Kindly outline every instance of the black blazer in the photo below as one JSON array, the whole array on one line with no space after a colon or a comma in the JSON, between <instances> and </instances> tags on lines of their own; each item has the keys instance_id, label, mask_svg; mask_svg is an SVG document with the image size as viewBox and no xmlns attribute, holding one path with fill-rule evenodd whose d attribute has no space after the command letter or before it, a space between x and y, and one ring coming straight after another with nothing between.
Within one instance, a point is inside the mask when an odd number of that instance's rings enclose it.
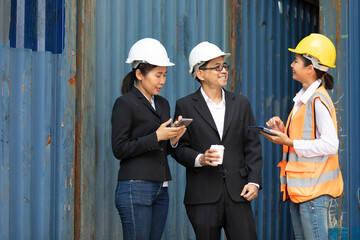
<instances>
[{"instance_id":1,"label":"black blazer","mask_svg":"<svg viewBox=\"0 0 360 240\"><path fill-rule=\"evenodd\" d=\"M157 142L156 131L160 125L170 118L170 109L168 101L159 95L154 97L156 112L149 102L141 92L136 87L132 87L131 91L120 97L116 101L113 107L111 122L112 122L112 148L114 156L120 160L120 168L118 176L118 180L134 180L157 181L166 181L171 180L170 172L167 160L167 156L170 152L172 148L170 145L169 140Z\"/></svg>"},{"instance_id":2,"label":"black blazer","mask_svg":"<svg viewBox=\"0 0 360 240\"><path fill-rule=\"evenodd\" d=\"M178 146L172 155L179 163L186 167L186 186L184 204L195 204L214 203L221 197L224 178L229 194L233 200L238 202L246 200L240 196L243 187L249 182L258 183L261 187L261 176L262 162L261 143L258 134L250 131L249 132L247 127L256 125L252 110L249 102L245 97L226 91L225 96L226 105L223 138L221 140L209 109L199 89L194 93L177 101L176 105L175 114L176 119L180 115L186 118L193 118L193 122L187 127L187 130L179 142ZM216 167L206 166L194 168L195 159L200 153L204 153L213 144L221 144L225 146L223 164Z\"/></svg>"}]
</instances>

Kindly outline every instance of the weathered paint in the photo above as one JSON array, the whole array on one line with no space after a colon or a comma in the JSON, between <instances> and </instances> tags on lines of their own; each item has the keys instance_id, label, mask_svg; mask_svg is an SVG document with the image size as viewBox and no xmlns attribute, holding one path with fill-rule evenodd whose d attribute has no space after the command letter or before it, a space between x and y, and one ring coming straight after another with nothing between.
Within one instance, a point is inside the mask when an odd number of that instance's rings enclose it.
<instances>
[{"instance_id":1,"label":"weathered paint","mask_svg":"<svg viewBox=\"0 0 360 240\"><path fill-rule=\"evenodd\" d=\"M76 77L70 78L68 82L74 84L76 89L75 128L75 191L74 234L75 238L87 238L105 239L122 238L120 220L114 205L114 194L119 163L113 156L111 150L111 128L110 121L112 106L115 100L120 94L121 80L130 69L124 62L131 45L141 38L146 37L153 37L160 40L167 49L171 60L177 64L175 68L168 67L167 82L161 94L168 99L173 111L176 99L197 89L198 85L188 74L187 57L191 48L201 41L207 40L216 43L223 49L227 49L227 29L225 20L226 2L218 1L114 1L78 2L77 27ZM184 187L184 169L171 159L170 163L174 178L170 184L171 198L169 216L169 220L165 230L165 239L194 238L193 231L187 218L182 202ZM200 27L208 24L214 27L200 29L194 22L198 22Z\"/></svg>"},{"instance_id":2,"label":"weathered paint","mask_svg":"<svg viewBox=\"0 0 360 240\"><path fill-rule=\"evenodd\" d=\"M216 44L226 51L230 51L231 77L227 88L248 97L253 107L258 123L263 125L270 116L278 115L285 119L291 105L291 98L300 87L291 80L289 68L293 55L287 51L287 47L294 47L301 38L317 30L319 25L317 7L309 1L291 0L270 1L260 0L201 0L197 1L155 0L116 1L96 0L65 0L63 4L64 28L63 36L54 28L53 37L59 41L62 51L56 54L46 51L32 51L27 48L11 48L7 34L10 24L0 23L0 66L1 70L0 135L1 168L0 173L0 239L122 239L120 220L114 205L114 195L118 164L111 151L111 126L110 121L112 104L119 95L122 77L131 69L124 62L132 44L142 37L154 37L162 42L176 66L168 68L167 82L161 94L169 100L173 115L176 100L196 90L199 86L188 74L187 58L191 49L198 43L206 40ZM359 204L358 200L359 182L357 171L360 165L356 160L359 155L359 127L356 121L359 117L359 84L356 80L359 75L359 51L356 45L359 41L359 4L356 0L320 1L321 30L335 40L339 56L336 69L332 73L340 79L333 94L339 114L339 128L341 132L341 163L345 178L345 194L340 202L333 202L335 226L332 232L346 238L346 232L354 239L359 238ZM282 203L279 194L278 171L276 167L282 149L262 139L264 160L263 178L264 188L253 203L259 239L292 239L292 230L287 205ZM170 183L170 206L164 239L196 239L182 203L185 185L185 169L169 157L173 179ZM11 0L0 0L0 6L11 7ZM0 12L7 11L0 7Z\"/></svg>"},{"instance_id":3,"label":"weathered paint","mask_svg":"<svg viewBox=\"0 0 360 240\"><path fill-rule=\"evenodd\" d=\"M0 189L1 193L0 212L0 239L57 239L68 238L72 236L73 217L73 164L74 134L71 126L74 118L73 99L71 92L67 88L66 80L71 70L72 55L67 54L68 50L74 47L69 38L64 40L62 32L58 37L55 32L51 33L52 37L57 40L54 44L67 45L67 49L63 49L63 54L53 54L49 52L41 51L33 45L29 47L40 51L30 51L28 44L18 48L11 48L9 34L10 29L6 27L1 29L2 40L0 50L1 82L1 144L0 149L1 157ZM11 13L10 9L16 10L9 4L16 2L4 0L0 3L5 8L0 8L1 16L8 16L2 13ZM36 7L26 4L24 10L31 13L37 12ZM1 23L10 25L10 18L3 17ZM60 1L56 1L61 10L65 7ZM68 25L71 15L68 11L66 15ZM71 26L67 26L67 31L71 31ZM52 17L58 17L55 13Z\"/></svg>"},{"instance_id":4,"label":"weathered paint","mask_svg":"<svg viewBox=\"0 0 360 240\"><path fill-rule=\"evenodd\" d=\"M231 89L247 97L250 101L258 124L263 126L271 116L279 116L285 121L292 106L291 100L300 87L292 78L290 65L294 56L286 48L293 47L304 37L318 30L318 6L308 1L292 1L288 0L274 1L232 0L233 9L237 9L232 19L232 23L235 24L236 33L231 35L232 48L235 44L231 51L234 55L236 64L232 63L231 82ZM263 169L263 189L259 192L259 196L253 203L258 235L258 239L291 239L293 236L288 204L282 202L279 189L279 170L276 166L281 159L281 147L271 143L261 136L264 162Z\"/></svg>"},{"instance_id":5,"label":"weathered paint","mask_svg":"<svg viewBox=\"0 0 360 240\"><path fill-rule=\"evenodd\" d=\"M344 182L344 193L339 202L334 204L335 208L331 210L330 223L334 228L330 230L330 239L360 239L360 200L359 202L360 178L358 172L360 168L358 157L360 155L359 148L360 144L359 139L360 130L358 122L360 112L359 103L360 102L359 95L360 87L358 79L359 73L359 60L360 52L358 46L360 39L359 19L360 7L360 3L356 0L340 0L328 1L320 0L321 8L320 14L321 16L321 23L320 30L334 42L337 54L336 68L330 70L330 74L334 77L334 89L331 93L337 112L339 129L340 147L340 163L343 174Z\"/></svg>"}]
</instances>

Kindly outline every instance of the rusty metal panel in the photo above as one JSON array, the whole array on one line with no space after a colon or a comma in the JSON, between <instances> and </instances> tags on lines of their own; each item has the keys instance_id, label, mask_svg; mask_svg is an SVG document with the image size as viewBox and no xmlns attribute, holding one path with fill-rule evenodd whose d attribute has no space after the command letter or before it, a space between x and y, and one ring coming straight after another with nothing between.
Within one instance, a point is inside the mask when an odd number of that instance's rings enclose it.
<instances>
[{"instance_id":1,"label":"rusty metal panel","mask_svg":"<svg viewBox=\"0 0 360 240\"><path fill-rule=\"evenodd\" d=\"M73 171L74 133L73 129L74 109L74 93L68 83L72 69L73 54L71 54L73 45L70 38L64 40L65 24L65 16L67 20L67 31L74 30L70 23L72 15L68 11L65 15L65 1L50 1L40 0L31 2L19 0L1 0L0 5L0 44L1 92L0 111L1 115L0 134L1 138L0 151L0 193L0 239L66 239L71 238L73 229L72 225L73 213ZM67 48L63 47L67 41Z\"/></svg>"},{"instance_id":2,"label":"rusty metal panel","mask_svg":"<svg viewBox=\"0 0 360 240\"><path fill-rule=\"evenodd\" d=\"M330 233L329 239L360 239L360 182L359 173L360 165L358 160L359 152L359 139L360 134L359 121L360 114L359 101L360 103L359 94L360 89L359 80L359 73L360 53L359 49L360 35L359 23L360 5L359 1L355 0L344 0L328 1L320 0L321 8L320 14L321 23L320 28L321 32L329 37L335 44L337 55L336 63L336 68L331 70L330 74L334 77L334 89L331 94L334 101L337 112L340 142L340 153L339 158L344 180L344 194L340 199L337 206L338 210L333 212L339 221L329 223L337 226Z\"/></svg>"},{"instance_id":3,"label":"rusty metal panel","mask_svg":"<svg viewBox=\"0 0 360 240\"><path fill-rule=\"evenodd\" d=\"M94 209L96 220L96 230L93 235L98 239L121 239L122 235L120 219L114 204L114 194L116 185L119 162L113 157L111 149L111 128L110 121L112 106L115 100L120 94L122 79L131 69L125 62L130 47L138 40L145 37L152 37L159 40L166 47L169 57L177 66L168 68L167 81L160 94L169 100L172 116L174 112L176 98L177 99L195 91L200 85L189 76L187 58L192 48L198 43L206 40L219 45L222 49L229 50L228 43L229 37L227 25L227 2L215 0L205 1L173 1L156 0L150 1L145 0L127 1L113 1L97 0L96 5L96 20L95 24L96 52L94 97L95 119L95 153L96 170L90 174L96 178L95 203ZM191 225L187 218L185 209L182 202L185 188L185 169L169 157L169 162L173 178L169 184L170 200L170 207L164 234L164 239L195 239Z\"/></svg>"},{"instance_id":4,"label":"rusty metal panel","mask_svg":"<svg viewBox=\"0 0 360 240\"><path fill-rule=\"evenodd\" d=\"M1 7L1 38L0 59L1 67L1 184L1 238L24 239L28 236L35 239L115 239L122 238L120 220L113 203L118 165L111 152L110 135L110 118L113 101L120 95L121 78L131 69L124 62L131 45L140 38L153 37L160 40L167 48L170 58L177 63L177 68L169 68L168 81L162 95L168 98L173 111L176 99L194 91L200 86L188 76L187 58L191 48L201 41L208 40L218 45L223 49L227 49L226 1L144 1L47 1L1 0ZM184 186L184 169L170 160L174 178L170 184L171 192L171 204L168 224L165 231L165 238L194 238L193 232L186 216L182 201ZM49 25L47 18L55 19L55 25Z\"/></svg>"},{"instance_id":5,"label":"rusty metal panel","mask_svg":"<svg viewBox=\"0 0 360 240\"><path fill-rule=\"evenodd\" d=\"M301 85L292 79L290 64L294 57L286 48L293 47L304 37L313 32L318 32L319 17L318 6L315 1L288 0L272 1L250 0L233 0L232 5L232 26L231 45L233 54L232 58L231 81L230 85L231 89L247 97L250 101L258 124L263 126L271 116L278 116L285 121L292 107L292 99L296 92L300 90ZM283 203L279 183L279 171L276 166L281 159L281 147L272 143L261 137L264 161L263 170L263 188L259 193L258 198L252 202L259 239L293 239L293 233L288 203Z\"/></svg>"},{"instance_id":6,"label":"rusty metal panel","mask_svg":"<svg viewBox=\"0 0 360 240\"><path fill-rule=\"evenodd\" d=\"M287 47L294 47L301 38L319 29L318 1L286 0L267 1L263 0L184 0L125 0L117 1L95 0L64 0L50 1L0 0L0 65L1 69L0 182L0 239L83 239L122 239L121 223L114 204L114 194L119 164L112 154L110 117L113 103L120 94L121 80L131 68L124 62L132 44L142 37L152 37L160 40L168 51L169 57L177 66L168 68L167 82L161 94L169 100L172 115L177 99L195 91L200 85L188 76L187 58L192 48L201 41L210 41L226 51L231 51L231 77L227 88L248 97L254 109L258 123L263 125L270 116L277 115L285 118L291 107L291 98L299 89L299 85L292 81L289 69L293 56L287 51ZM352 238L358 238L359 215L350 215L349 211L358 211L355 193L359 187L359 180L356 176L359 137L358 116L358 84L355 80L358 75L359 53L355 51L349 55L349 47L359 43L359 30L353 22L359 22L359 4L356 0L341 1L321 1L321 31L333 34L340 55L334 75L338 75L347 84L337 86L334 92L340 117L342 150L341 154L346 186L345 194L341 202L341 217L334 216L342 225L336 228L334 234L340 233L343 239L347 231ZM280 158L280 149L263 140L264 167L263 172L264 188L253 205L259 239L291 239L292 231L287 205L281 202L276 164ZM170 183L170 208L163 239L196 239L182 203L185 186L185 169L169 157L173 179ZM349 22L345 13L351 9ZM348 131L350 127L356 131L351 135ZM49 25L51 16L56 25Z\"/></svg>"}]
</instances>

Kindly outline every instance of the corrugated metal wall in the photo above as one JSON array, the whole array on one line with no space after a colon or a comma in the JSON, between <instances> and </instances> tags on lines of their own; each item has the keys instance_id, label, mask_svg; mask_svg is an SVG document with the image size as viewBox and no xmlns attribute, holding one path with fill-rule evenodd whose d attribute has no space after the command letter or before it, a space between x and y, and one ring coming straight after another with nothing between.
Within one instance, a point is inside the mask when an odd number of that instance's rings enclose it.
<instances>
[{"instance_id":1,"label":"corrugated metal wall","mask_svg":"<svg viewBox=\"0 0 360 240\"><path fill-rule=\"evenodd\" d=\"M94 233L97 239L107 239L121 236L121 229L118 215L113 203L118 165L118 161L112 156L110 141L111 126L110 121L112 106L115 100L119 96L122 79L131 69L125 62L129 49L139 38L152 37L157 39L164 44L170 58L177 66L168 68L167 81L161 93L168 99L173 113L176 99L194 91L198 86L195 81L191 80L188 74L187 58L191 50L198 42L207 40L217 44L227 50L228 32L226 17L227 7L226 1L163 1L158 0L150 1L145 0L131 1L96 1L95 23L96 41L95 49L96 61L94 66L95 72L94 101L95 109L94 119L95 123L96 159L97 165L94 172L96 176L96 193L99 197L93 210L97 218ZM192 228L188 220L182 203L185 186L185 172L183 167L175 163L173 159L169 158L170 165L174 181L170 181L170 205L168 219L164 235L164 239L195 239ZM84 233L86 237L89 233Z\"/></svg>"},{"instance_id":2,"label":"corrugated metal wall","mask_svg":"<svg viewBox=\"0 0 360 240\"><path fill-rule=\"evenodd\" d=\"M350 138L349 150L350 154L348 160L349 171L348 174L350 181L346 182L348 185L349 191L345 194L349 199L348 215L347 224L350 239L360 239L360 176L359 172L360 168L360 161L358 160L360 155L360 128L359 124L360 114L360 83L359 79L360 73L360 50L359 46L360 40L360 30L359 26L360 22L360 2L355 0L349 0L347 4L342 2L342 18L345 18L349 14L348 22L349 36L348 40L349 46L346 52L348 56L348 62L349 70L347 74L345 72L341 79L344 78L348 79L349 93L347 98L349 102L349 116L344 111L342 114L344 118L349 117L349 134Z\"/></svg>"},{"instance_id":3,"label":"corrugated metal wall","mask_svg":"<svg viewBox=\"0 0 360 240\"><path fill-rule=\"evenodd\" d=\"M259 125L265 125L266 121L273 116L280 116L284 123L292 107L292 99L296 92L300 90L301 85L292 79L290 64L295 56L286 49L294 46L304 37L313 32L318 32L319 15L317 2L284 0L280 1L262 1L242 0L235 6L237 13L235 17L235 40L232 36L235 47L231 52L236 53L232 59L232 74L231 89L248 97L253 107L255 116ZM263 170L263 190L259 192L259 197L252 203L255 210L258 239L292 239L293 235L290 216L287 203L282 203L282 197L279 191L279 170L276 166L281 159L281 147L272 143L261 137L264 161Z\"/></svg>"},{"instance_id":4,"label":"corrugated metal wall","mask_svg":"<svg viewBox=\"0 0 360 240\"><path fill-rule=\"evenodd\" d=\"M291 105L291 99L300 86L291 80L289 68L293 56L287 51L287 47L294 47L301 38L318 29L318 8L311 1L291 0L270 1L260 0L184 0L127 0L117 1L95 0L58 0L54 1L38 0L31 4L24 0L0 0L0 65L1 69L0 180L0 239L122 239L120 219L114 206L114 193L119 162L113 157L110 142L110 120L113 101L119 96L122 78L131 69L124 62L131 45L140 38L151 37L158 39L165 45L170 58L177 66L168 68L167 82L161 94L168 99L173 113L176 100L196 90L200 86L189 77L187 60L190 50L199 42L207 40L232 53L231 60L231 78L227 88L248 97L254 109L258 123L263 125L270 116L278 115L285 119ZM355 0L349 1L352 8L344 1L320 1L323 31L337 32L338 26L349 26L357 35L343 45L344 38L339 38L338 49L343 55L344 64L349 63L353 67L342 66L338 74L348 84L343 88L339 85L336 92L341 116L340 123L346 137L351 126L359 132L359 128L355 121L358 117L358 83L350 80L358 75L359 54L355 52L349 55L348 47L359 43L359 30L348 22L352 20L358 21L359 5ZM257 200L253 202L259 239L291 239L292 234L290 218L286 204L282 204L279 192L277 163L280 158L280 148L262 140L264 157L264 187ZM359 133L341 139L344 146L341 156L354 161L342 161L347 185L340 212L344 220L341 224L355 239L359 231L359 215L349 215L350 210L356 209L359 180L356 171L360 167L355 157L359 155L357 147L349 147L348 143L359 146ZM164 239L195 239L192 228L188 220L182 203L185 185L185 169L169 157L173 179L170 183L170 206ZM340 96L347 91L352 97L345 100ZM324 23L335 21L334 15L341 25ZM350 20L344 16L351 9ZM354 109L354 115L349 115L350 109Z\"/></svg>"},{"instance_id":5,"label":"corrugated metal wall","mask_svg":"<svg viewBox=\"0 0 360 240\"><path fill-rule=\"evenodd\" d=\"M35 2L2 0L0 4L0 31L1 41L0 52L1 86L0 111L1 115L0 134L0 159L1 164L0 177L0 239L53 239L72 238L73 220L74 148L74 91L68 83L73 70L74 48L69 37L75 37L68 32L76 32L76 25L71 25L70 12L66 14L67 21L64 17L64 3L60 1L52 1L46 4L40 0ZM64 40L64 25L66 21L66 26L68 39ZM75 9L69 1L68 9ZM61 50L63 54L58 54L57 49ZM51 31L56 29L60 31Z\"/></svg>"},{"instance_id":6,"label":"corrugated metal wall","mask_svg":"<svg viewBox=\"0 0 360 240\"><path fill-rule=\"evenodd\" d=\"M171 59L177 64L175 68L169 68L168 81L162 94L168 98L173 110L176 99L194 91L198 86L187 74L187 57L191 48L201 41L208 40L227 50L228 31L226 18L227 6L226 1L166 1L162 0L114 1L96 0L82 1L57 1L53 2L62 11L53 13L46 7L50 2L43 0L30 4L22 0L1 0L1 46L0 50L1 76L1 179L0 239L80 239L118 239L122 237L120 221L113 203L118 164L112 154L110 142L110 119L113 102L119 96L122 77L131 69L124 62L131 45L140 38L153 37L160 40L165 46ZM165 234L165 239L194 238L182 204L184 185L184 169L170 160L174 181L169 184L172 190L168 225ZM47 25L47 16L55 18L62 27ZM50 29L56 30L51 37L47 37ZM60 42L60 51L51 52L51 46L57 50ZM30 20L39 25L34 27Z\"/></svg>"},{"instance_id":7,"label":"corrugated metal wall","mask_svg":"<svg viewBox=\"0 0 360 240\"><path fill-rule=\"evenodd\" d=\"M337 110L339 125L340 149L340 162L344 179L344 196L340 199L338 212L339 228L330 232L330 239L360 239L360 163L359 159L360 153L360 130L359 126L360 110L359 104L360 100L359 94L360 90L359 78L360 52L359 48L360 38L359 18L360 8L360 2L357 0L346 0L329 1L321 0L321 24L320 28L321 32L327 35L335 44L337 53L336 68L330 71L335 80L334 89L331 94Z\"/></svg>"}]
</instances>

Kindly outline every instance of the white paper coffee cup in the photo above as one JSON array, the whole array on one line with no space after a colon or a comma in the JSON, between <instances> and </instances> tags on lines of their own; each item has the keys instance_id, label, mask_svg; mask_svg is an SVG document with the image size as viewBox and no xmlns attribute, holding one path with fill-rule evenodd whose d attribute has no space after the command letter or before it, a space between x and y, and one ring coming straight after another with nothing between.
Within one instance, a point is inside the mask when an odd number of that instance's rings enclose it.
<instances>
[{"instance_id":1,"label":"white paper coffee cup","mask_svg":"<svg viewBox=\"0 0 360 240\"><path fill-rule=\"evenodd\" d=\"M225 149L223 145L211 145L210 149L216 149L218 153L221 157L220 158L217 162L213 162L215 163L219 164L218 165L223 163L223 161L224 149Z\"/></svg>"}]
</instances>

